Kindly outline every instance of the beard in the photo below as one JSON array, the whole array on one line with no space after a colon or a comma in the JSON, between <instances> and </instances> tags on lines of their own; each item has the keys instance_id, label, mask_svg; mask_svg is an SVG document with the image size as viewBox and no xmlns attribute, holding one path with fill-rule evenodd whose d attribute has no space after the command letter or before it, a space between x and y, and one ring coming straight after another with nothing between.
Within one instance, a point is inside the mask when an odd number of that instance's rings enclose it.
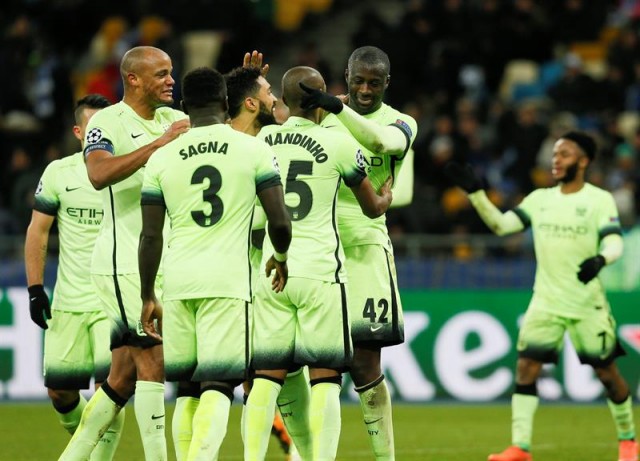
<instances>
[{"instance_id":1,"label":"beard","mask_svg":"<svg viewBox=\"0 0 640 461\"><path fill-rule=\"evenodd\" d=\"M277 124L277 122L273 113L273 110L269 110L266 105L259 101L259 112L256 118L257 122L259 123L261 127Z\"/></svg>"},{"instance_id":2,"label":"beard","mask_svg":"<svg viewBox=\"0 0 640 461\"><path fill-rule=\"evenodd\" d=\"M576 178L578 170L578 162L576 161L570 166L565 169L565 173L563 177L558 180L559 182L563 183L567 183L572 182Z\"/></svg>"}]
</instances>

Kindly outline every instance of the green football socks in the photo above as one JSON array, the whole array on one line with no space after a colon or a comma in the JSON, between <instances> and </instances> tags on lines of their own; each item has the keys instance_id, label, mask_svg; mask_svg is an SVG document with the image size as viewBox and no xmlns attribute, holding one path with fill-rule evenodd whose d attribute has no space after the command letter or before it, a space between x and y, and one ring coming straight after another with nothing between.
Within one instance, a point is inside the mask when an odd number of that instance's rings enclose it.
<instances>
[{"instance_id":1,"label":"green football socks","mask_svg":"<svg viewBox=\"0 0 640 461\"><path fill-rule=\"evenodd\" d=\"M187 459L190 461L214 461L218 459L219 449L226 434L231 400L228 396L216 390L205 390L200 397L200 401L193 417L193 433Z\"/></svg>"},{"instance_id":2,"label":"green football socks","mask_svg":"<svg viewBox=\"0 0 640 461\"><path fill-rule=\"evenodd\" d=\"M337 451L341 428L340 400L339 399L341 388L339 384L332 382L319 382L314 384L312 380L309 416L311 430L313 443L313 455L312 459L315 461L331 461L335 460Z\"/></svg>"},{"instance_id":3,"label":"green football socks","mask_svg":"<svg viewBox=\"0 0 640 461\"><path fill-rule=\"evenodd\" d=\"M263 460L266 454L272 425L275 413L276 401L282 385L269 379L255 377L252 388L245 406L244 431L245 442L244 442L245 460Z\"/></svg>"},{"instance_id":4,"label":"green football socks","mask_svg":"<svg viewBox=\"0 0 640 461\"><path fill-rule=\"evenodd\" d=\"M134 407L136 418L139 428L146 460L162 461L167 459L167 454L165 430L164 384L159 382L143 381L138 380L136 383Z\"/></svg>"},{"instance_id":5,"label":"green football socks","mask_svg":"<svg viewBox=\"0 0 640 461\"><path fill-rule=\"evenodd\" d=\"M61 411L54 407L57 416L59 421L64 428L72 435L74 434L80 422L82 415L82 413L87 404L86 400L80 393L79 399L75 407L71 409L66 408Z\"/></svg>"},{"instance_id":6,"label":"green football socks","mask_svg":"<svg viewBox=\"0 0 640 461\"><path fill-rule=\"evenodd\" d=\"M633 418L632 401L631 394L622 402L617 404L607 398L607 402L615 424L618 440L629 440L635 438L635 427Z\"/></svg>"},{"instance_id":7,"label":"green football socks","mask_svg":"<svg viewBox=\"0 0 640 461\"><path fill-rule=\"evenodd\" d=\"M172 420L172 433L177 461L185 461L187 458L192 437L193 423L194 415L198 407L200 400L194 397L177 397L176 404Z\"/></svg>"},{"instance_id":8,"label":"green football socks","mask_svg":"<svg viewBox=\"0 0 640 461\"><path fill-rule=\"evenodd\" d=\"M514 393L512 397L512 444L517 446L525 450L530 450L532 438L533 421L535 413L538 407L539 399L537 395Z\"/></svg>"},{"instance_id":9,"label":"green football socks","mask_svg":"<svg viewBox=\"0 0 640 461\"><path fill-rule=\"evenodd\" d=\"M383 375L368 385L355 389L359 394L364 420L376 461L393 461L395 457L392 410L390 395Z\"/></svg>"},{"instance_id":10,"label":"green football socks","mask_svg":"<svg viewBox=\"0 0 640 461\"><path fill-rule=\"evenodd\" d=\"M310 387L304 372L302 368L298 371L287 375L286 379L277 399L277 404L288 433L303 459L312 459L312 447L311 432L309 422L309 413Z\"/></svg>"},{"instance_id":11,"label":"green football socks","mask_svg":"<svg viewBox=\"0 0 640 461\"><path fill-rule=\"evenodd\" d=\"M90 458L91 461L111 461L113 458L118 447L124 425L125 417L125 412L123 408L116 416L106 432L102 436L93 451Z\"/></svg>"}]
</instances>

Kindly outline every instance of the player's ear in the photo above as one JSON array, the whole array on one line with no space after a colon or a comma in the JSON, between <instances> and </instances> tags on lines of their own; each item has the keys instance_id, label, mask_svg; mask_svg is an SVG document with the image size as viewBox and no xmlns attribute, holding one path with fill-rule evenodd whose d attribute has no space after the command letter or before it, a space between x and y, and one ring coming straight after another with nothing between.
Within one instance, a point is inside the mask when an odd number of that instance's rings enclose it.
<instances>
[{"instance_id":1,"label":"player's ear","mask_svg":"<svg viewBox=\"0 0 640 461\"><path fill-rule=\"evenodd\" d=\"M348 88L349 74L349 69L347 68L346 67L344 75L345 79L346 84L347 82L347 86Z\"/></svg>"},{"instance_id":2,"label":"player's ear","mask_svg":"<svg viewBox=\"0 0 640 461\"><path fill-rule=\"evenodd\" d=\"M74 135L78 140L83 141L83 137L81 134L81 130L80 126L76 125L73 127L73 131Z\"/></svg>"},{"instance_id":3,"label":"player's ear","mask_svg":"<svg viewBox=\"0 0 640 461\"><path fill-rule=\"evenodd\" d=\"M390 75L389 73L386 77L384 88L386 90L388 87L390 83Z\"/></svg>"},{"instance_id":4,"label":"player's ear","mask_svg":"<svg viewBox=\"0 0 640 461\"><path fill-rule=\"evenodd\" d=\"M247 97L244 102L245 106L249 111L253 111L257 110L258 106L256 103L256 102L255 98L251 97Z\"/></svg>"}]
</instances>

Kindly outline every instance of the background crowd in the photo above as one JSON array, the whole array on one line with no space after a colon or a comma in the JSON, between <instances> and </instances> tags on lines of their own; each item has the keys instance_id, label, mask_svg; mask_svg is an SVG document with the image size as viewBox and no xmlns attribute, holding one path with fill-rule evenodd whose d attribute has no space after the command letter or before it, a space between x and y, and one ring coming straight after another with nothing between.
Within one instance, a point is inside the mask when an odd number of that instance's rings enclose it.
<instances>
[{"instance_id":1,"label":"background crowd","mask_svg":"<svg viewBox=\"0 0 640 461\"><path fill-rule=\"evenodd\" d=\"M73 100L95 91L116 103L122 94L118 65L125 50L135 45L152 45L166 50L173 59L176 80L186 71L200 65L213 66L224 72L240 64L244 51L260 49L271 63L312 65L322 72L334 93L345 92L342 76L346 60L353 47L373 44L388 52L392 63L388 103L419 120L419 136L414 144L414 204L389 213L388 221L392 234L471 234L488 232L469 205L463 192L450 186L441 169L451 159L470 162L490 185L490 197L502 208L510 208L535 187L549 186L552 145L559 134L576 127L596 135L601 152L588 180L613 192L625 227L635 226L640 206L640 189L636 186L640 170L640 2L634 0L407 0L353 1L341 0L176 0L168 3L137 0L104 2L76 1L15 0L3 2L0 20L0 236L23 235L30 217L33 193L41 173L48 162L78 150L70 131ZM334 32L347 36L343 46L327 50L326 44L332 37L320 32L346 15L350 27ZM277 94L280 76L275 73L269 77ZM175 100L181 99L177 84Z\"/></svg>"}]
</instances>

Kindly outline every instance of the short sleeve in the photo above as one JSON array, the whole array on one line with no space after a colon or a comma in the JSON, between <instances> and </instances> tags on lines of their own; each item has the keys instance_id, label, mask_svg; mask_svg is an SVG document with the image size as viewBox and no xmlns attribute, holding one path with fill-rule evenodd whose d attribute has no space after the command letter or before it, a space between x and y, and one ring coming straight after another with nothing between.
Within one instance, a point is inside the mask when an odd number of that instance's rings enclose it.
<instances>
[{"instance_id":1,"label":"short sleeve","mask_svg":"<svg viewBox=\"0 0 640 461\"><path fill-rule=\"evenodd\" d=\"M141 193L141 205L155 205L166 206L160 182L159 176L160 172L158 170L159 166L159 162L153 160L161 157L156 155L150 159L145 169Z\"/></svg>"},{"instance_id":2,"label":"short sleeve","mask_svg":"<svg viewBox=\"0 0 640 461\"><path fill-rule=\"evenodd\" d=\"M366 162L360 145L352 138L348 136L340 136L340 141L337 147L339 151L339 157L338 168L345 184L348 187L354 187L361 183L366 176Z\"/></svg>"},{"instance_id":3,"label":"short sleeve","mask_svg":"<svg viewBox=\"0 0 640 461\"><path fill-rule=\"evenodd\" d=\"M85 158L92 152L96 150L104 150L109 152L113 155L116 153L113 145L113 139L115 139L115 135L113 125L109 121L109 113L100 111L91 118L87 126L84 143L84 154Z\"/></svg>"},{"instance_id":4,"label":"short sleeve","mask_svg":"<svg viewBox=\"0 0 640 461\"><path fill-rule=\"evenodd\" d=\"M37 186L35 193L34 210L52 216L56 216L60 205L59 194L56 181L59 179L56 174L58 162L57 161L49 164L42 175Z\"/></svg>"},{"instance_id":5,"label":"short sleeve","mask_svg":"<svg viewBox=\"0 0 640 461\"><path fill-rule=\"evenodd\" d=\"M279 185L282 185L280 175L280 170L274 151L266 144L260 143L260 148L257 153L256 168L256 177L255 181L256 187L256 194L268 188Z\"/></svg>"},{"instance_id":6,"label":"short sleeve","mask_svg":"<svg viewBox=\"0 0 640 461\"><path fill-rule=\"evenodd\" d=\"M408 115L400 113L397 118L395 122L389 124L397 128L406 136L407 143L404 151L405 155L413 143L416 137L417 133L417 123L414 118Z\"/></svg>"}]
</instances>

